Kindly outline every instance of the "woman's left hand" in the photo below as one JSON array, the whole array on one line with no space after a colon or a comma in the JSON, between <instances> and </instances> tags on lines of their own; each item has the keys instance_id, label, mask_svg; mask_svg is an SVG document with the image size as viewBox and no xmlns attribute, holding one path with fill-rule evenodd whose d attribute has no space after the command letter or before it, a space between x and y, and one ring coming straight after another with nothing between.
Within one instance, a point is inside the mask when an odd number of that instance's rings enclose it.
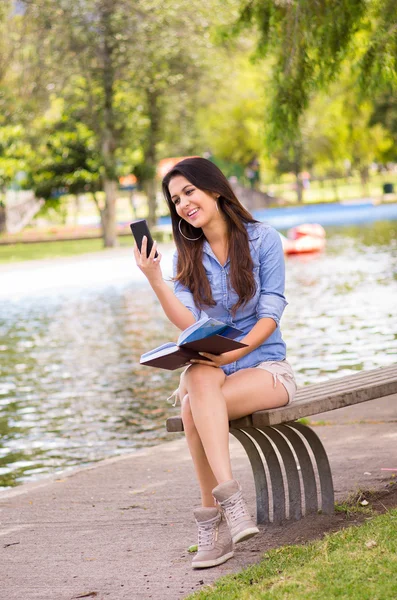
<instances>
[{"instance_id":1,"label":"woman's left hand","mask_svg":"<svg viewBox=\"0 0 397 600\"><path fill-rule=\"evenodd\" d=\"M226 353L218 355L214 355L209 353L203 352L198 353L204 357L210 359L210 360L191 359L193 360L189 361L193 364L201 364L214 367L220 367L233 362L232 358L227 355L231 353Z\"/></svg>"}]
</instances>

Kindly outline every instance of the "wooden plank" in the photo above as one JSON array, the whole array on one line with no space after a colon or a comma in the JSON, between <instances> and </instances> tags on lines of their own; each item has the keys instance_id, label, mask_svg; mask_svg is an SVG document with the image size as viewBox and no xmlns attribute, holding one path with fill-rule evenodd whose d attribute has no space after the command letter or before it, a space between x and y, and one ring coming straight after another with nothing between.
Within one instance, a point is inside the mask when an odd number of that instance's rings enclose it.
<instances>
[{"instance_id":1,"label":"wooden plank","mask_svg":"<svg viewBox=\"0 0 397 600\"><path fill-rule=\"evenodd\" d=\"M338 386L342 385L354 387L355 386L365 385L373 383L385 383L393 381L397 378L397 373L390 373L386 374L378 373L370 376L362 377L355 375L350 375L343 377L316 384L312 384L301 389L304 390L307 388L314 388L319 389L324 388L331 389Z\"/></svg>"},{"instance_id":2,"label":"wooden plank","mask_svg":"<svg viewBox=\"0 0 397 600\"><path fill-rule=\"evenodd\" d=\"M258 411L246 417L231 422L231 426L237 429L248 426L261 427L275 425L296 420L300 418L325 412L390 395L391 401L397 401L397 364L389 366L362 372L318 384L312 384L298 391L292 404L285 407L263 411ZM172 417L167 420L167 431L172 432L184 431L181 417Z\"/></svg>"},{"instance_id":3,"label":"wooden plank","mask_svg":"<svg viewBox=\"0 0 397 600\"><path fill-rule=\"evenodd\" d=\"M316 384L312 384L306 387L299 389L297 393L297 398L308 393L321 393L322 390L329 392L335 391L342 386L348 388L360 387L365 385L369 385L377 383L393 383L397 378L397 367L392 367L382 368L343 377Z\"/></svg>"},{"instance_id":4,"label":"wooden plank","mask_svg":"<svg viewBox=\"0 0 397 600\"><path fill-rule=\"evenodd\" d=\"M396 394L383 393L382 387L369 388L363 393L359 397L353 393L343 393L333 396L327 396L314 400L310 400L299 402L294 402L286 407L265 411L258 411L252 414L253 426L260 427L279 424L296 420L304 417L334 410L341 408L387 396L397 402L397 381L395 386Z\"/></svg>"},{"instance_id":5,"label":"wooden plank","mask_svg":"<svg viewBox=\"0 0 397 600\"><path fill-rule=\"evenodd\" d=\"M351 386L352 385L341 385L337 387L329 388L324 387L317 389L311 389L303 392L298 391L293 402L301 402L321 397L331 397L336 396L342 393L351 393L359 397L362 391L377 388L382 388L385 392L381 395L389 395L390 393L394 393L395 388L395 384L392 380L388 382L374 382Z\"/></svg>"},{"instance_id":6,"label":"wooden plank","mask_svg":"<svg viewBox=\"0 0 397 600\"><path fill-rule=\"evenodd\" d=\"M167 432L179 432L183 431L183 425L181 417L175 416L168 418L166 422L166 428Z\"/></svg>"}]
</instances>

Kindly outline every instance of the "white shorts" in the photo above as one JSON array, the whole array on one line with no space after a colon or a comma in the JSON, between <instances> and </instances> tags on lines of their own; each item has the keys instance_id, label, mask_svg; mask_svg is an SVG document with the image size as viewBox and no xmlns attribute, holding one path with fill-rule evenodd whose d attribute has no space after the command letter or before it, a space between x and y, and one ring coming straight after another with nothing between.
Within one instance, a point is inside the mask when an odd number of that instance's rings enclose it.
<instances>
[{"instance_id":1,"label":"white shorts","mask_svg":"<svg viewBox=\"0 0 397 600\"><path fill-rule=\"evenodd\" d=\"M294 374L291 365L285 360L280 361L266 361L259 364L256 368L264 369L269 372L273 375L274 386L276 388L277 380L281 382L284 386L287 391L289 399L288 404L293 401L296 393L297 387L295 380Z\"/></svg>"}]
</instances>

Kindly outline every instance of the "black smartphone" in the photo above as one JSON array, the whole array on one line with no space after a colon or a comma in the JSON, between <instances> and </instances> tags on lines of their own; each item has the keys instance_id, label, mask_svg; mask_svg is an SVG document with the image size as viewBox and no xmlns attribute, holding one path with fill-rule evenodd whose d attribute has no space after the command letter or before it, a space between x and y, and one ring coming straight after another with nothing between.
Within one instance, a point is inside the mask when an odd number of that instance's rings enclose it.
<instances>
[{"instance_id":1,"label":"black smartphone","mask_svg":"<svg viewBox=\"0 0 397 600\"><path fill-rule=\"evenodd\" d=\"M139 250L141 253L142 240L145 235L147 238L147 256L149 256L153 246L153 239L150 233L147 223L145 219L141 219L133 222L130 225L131 230L137 244ZM157 258L158 254L156 251L155 258Z\"/></svg>"}]
</instances>

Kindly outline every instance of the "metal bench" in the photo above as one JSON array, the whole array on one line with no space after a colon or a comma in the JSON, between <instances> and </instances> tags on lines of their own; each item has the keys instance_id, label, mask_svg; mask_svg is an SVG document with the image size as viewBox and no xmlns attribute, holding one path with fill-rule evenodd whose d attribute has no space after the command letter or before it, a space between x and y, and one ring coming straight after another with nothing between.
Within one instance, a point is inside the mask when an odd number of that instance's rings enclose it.
<instances>
[{"instance_id":1,"label":"metal bench","mask_svg":"<svg viewBox=\"0 0 397 600\"><path fill-rule=\"evenodd\" d=\"M240 441L246 452L251 464L255 481L257 518L257 523L280 523L285 519L297 520L312 512L332 513L334 509L334 493L332 476L327 454L319 438L312 429L296 420L312 415L391 395L397 394L397 364L339 378L323 383L310 385L299 390L294 401L291 405L281 408L256 412L243 418L230 422L230 433ZM183 432L182 418L176 416L166 420L167 432Z\"/></svg>"}]
</instances>

